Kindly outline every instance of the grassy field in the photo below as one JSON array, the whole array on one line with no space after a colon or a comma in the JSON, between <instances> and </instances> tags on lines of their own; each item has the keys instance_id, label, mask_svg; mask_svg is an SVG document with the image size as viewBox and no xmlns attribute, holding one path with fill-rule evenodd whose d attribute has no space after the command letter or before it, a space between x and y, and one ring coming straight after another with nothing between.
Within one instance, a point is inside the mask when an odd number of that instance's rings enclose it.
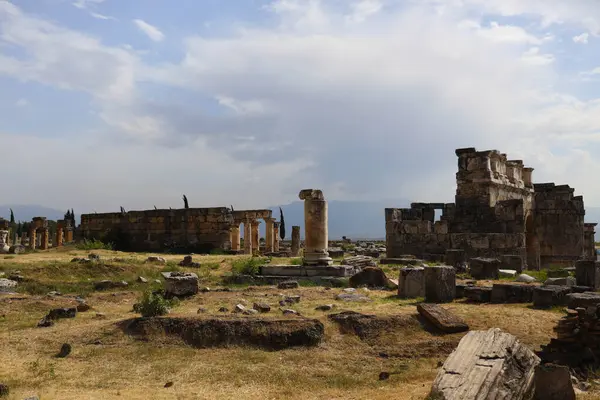
<instances>
[{"instance_id":1,"label":"grassy field","mask_svg":"<svg viewBox=\"0 0 600 400\"><path fill-rule=\"evenodd\" d=\"M137 315L131 309L143 290L148 289L164 270L189 270L176 266L183 256L166 255L167 265L145 264L148 254L132 254L101 250L93 251L101 256L101 262L86 264L69 262L72 258L85 256L90 252L66 248L61 250L0 257L0 271L10 276L17 271L25 280L19 284L18 294L0 294L0 380L11 388L9 399L22 399L36 394L42 399L387 399L425 399L438 367L464 334L442 335L430 333L415 321L364 341L351 334L341 334L338 326L327 320L326 314L346 310L383 315L415 315L415 300L398 300L391 291L364 291L373 300L367 303L343 303L333 299L343 288L304 287L284 291L268 286L235 286L229 291L215 291L221 284L222 277L231 274L232 266L240 265L241 256L193 256L202 267L190 269L201 277L201 285L210 287L211 291L181 302L171 315L203 318L217 315L220 307L232 309L237 303L269 302L274 309L267 316L281 316L277 303L282 293L301 295L301 301L292 307L306 317L319 319L325 326L325 339L318 347L272 351L241 347L200 349L160 340L139 341L123 333L118 327L119 322ZM466 320L473 329L501 328L515 335L534 350L553 336L552 329L562 312L533 310L525 305L473 305L457 301L446 306ZM39 328L35 324L52 308L75 305L74 295L84 295L92 310L79 313L76 318L59 320L53 327ZM99 292L93 290L93 283L104 279L128 281L129 287L122 289ZM63 343L70 343L74 351L66 358L54 358ZM336 308L330 312L315 311L315 306L334 303ZM600 398L600 392L593 390L578 398L590 399ZM381 381L377 378L382 371L393 373L389 380ZM50 290L62 291L62 296L46 296ZM136 283L138 276L144 276L150 283ZM206 314L196 314L199 307L207 309ZM288 263L292 261L277 259L276 263Z\"/></svg>"}]
</instances>

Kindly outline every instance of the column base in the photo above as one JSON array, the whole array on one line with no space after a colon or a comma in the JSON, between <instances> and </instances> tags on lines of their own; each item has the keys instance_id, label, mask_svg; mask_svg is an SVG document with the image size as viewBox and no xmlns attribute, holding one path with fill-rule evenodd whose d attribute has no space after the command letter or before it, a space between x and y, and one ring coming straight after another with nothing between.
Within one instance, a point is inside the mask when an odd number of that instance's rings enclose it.
<instances>
[{"instance_id":1,"label":"column base","mask_svg":"<svg viewBox=\"0 0 600 400\"><path fill-rule=\"evenodd\" d=\"M333 258L329 257L327 253L323 254L324 253L304 253L303 261L303 265L318 266L328 266L333 265Z\"/></svg>"}]
</instances>

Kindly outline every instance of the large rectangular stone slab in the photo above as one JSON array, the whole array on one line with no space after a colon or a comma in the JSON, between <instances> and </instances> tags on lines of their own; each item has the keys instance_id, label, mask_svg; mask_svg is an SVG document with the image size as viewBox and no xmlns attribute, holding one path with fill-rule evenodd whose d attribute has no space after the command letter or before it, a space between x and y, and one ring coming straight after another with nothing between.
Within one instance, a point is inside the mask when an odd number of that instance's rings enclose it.
<instances>
[{"instance_id":1,"label":"large rectangular stone slab","mask_svg":"<svg viewBox=\"0 0 600 400\"><path fill-rule=\"evenodd\" d=\"M534 288L533 297L533 303L534 307L541 308L549 308L555 306L563 306L567 304L567 295L571 293L571 286L547 285L548 286L536 287Z\"/></svg>"},{"instance_id":2,"label":"large rectangular stone slab","mask_svg":"<svg viewBox=\"0 0 600 400\"><path fill-rule=\"evenodd\" d=\"M571 293L566 295L568 308L574 309L578 307L582 307L595 306L600 303L600 293L590 292L585 292L583 293Z\"/></svg>"},{"instance_id":3,"label":"large rectangular stone slab","mask_svg":"<svg viewBox=\"0 0 600 400\"><path fill-rule=\"evenodd\" d=\"M491 299L491 303L528 303L532 301L533 297L533 286L507 283L503 284L494 284L492 288Z\"/></svg>"},{"instance_id":4,"label":"large rectangular stone slab","mask_svg":"<svg viewBox=\"0 0 600 400\"><path fill-rule=\"evenodd\" d=\"M464 320L447 310L436 304L421 303L417 305L417 310L421 316L422 316L442 331L446 333L454 333L467 331L470 328Z\"/></svg>"}]
</instances>

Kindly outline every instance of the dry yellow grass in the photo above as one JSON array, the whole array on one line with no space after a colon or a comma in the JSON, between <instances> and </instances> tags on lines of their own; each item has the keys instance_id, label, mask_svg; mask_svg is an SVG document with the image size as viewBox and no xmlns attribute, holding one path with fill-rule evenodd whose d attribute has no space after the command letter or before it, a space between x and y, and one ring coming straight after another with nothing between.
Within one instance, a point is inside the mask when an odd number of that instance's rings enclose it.
<instances>
[{"instance_id":1,"label":"dry yellow grass","mask_svg":"<svg viewBox=\"0 0 600 400\"><path fill-rule=\"evenodd\" d=\"M395 300L390 292L370 291L371 303L341 303L333 299L341 290L310 287L284 291L268 287L237 288L233 291L204 293L182 302L172 314L182 316L195 316L199 306L209 310L198 318L216 315L220 306L231 308L239 302L267 301L274 308L270 315L280 316L277 303L281 292L302 295L302 301L293 307L307 317L320 319L325 325L326 338L318 347L272 351L241 347L202 349L156 340L145 342L134 340L119 329L116 323L135 316L131 310L142 286L134 286L130 290L119 292L93 292L86 297L93 310L78 314L75 319L58 321L52 328L36 328L36 322L51 308L76 304L67 295L50 298L44 295L0 295L0 379L11 387L11 400L38 394L43 399L298 399L425 399L437 371L437 365L463 334L435 335L414 324L409 324L372 340L362 341L354 335L340 333L338 326L327 320L325 313L313 309L319 304L336 303L336 311L349 310L375 314L416 314L415 302ZM533 310L522 305L473 305L457 302L446 306L465 319L473 329L501 328L515 335L532 348L547 343L552 335L552 329L561 314L555 311ZM10 271L18 268L25 277L31 277L41 284L62 279L84 279L93 272L68 261L73 257L90 253L69 249L61 252L42 252L0 260L0 271ZM118 257L130 260L99 268L98 281L109 275L115 278L162 270L163 266L149 266L141 262L148 256L105 251L93 251L105 258ZM206 279L214 284L216 278L230 271L231 256L195 256L195 261L218 265ZM54 358L63 342L73 344L73 353L65 359ZM380 371L394 372L388 381L378 381ZM581 398L600 398L595 391ZM170 261L180 261L182 256L167 256ZM95 318L95 312L105 313L106 319ZM165 388L165 382L173 382L173 387ZM390 357L382 358L379 353L387 353Z\"/></svg>"}]
</instances>

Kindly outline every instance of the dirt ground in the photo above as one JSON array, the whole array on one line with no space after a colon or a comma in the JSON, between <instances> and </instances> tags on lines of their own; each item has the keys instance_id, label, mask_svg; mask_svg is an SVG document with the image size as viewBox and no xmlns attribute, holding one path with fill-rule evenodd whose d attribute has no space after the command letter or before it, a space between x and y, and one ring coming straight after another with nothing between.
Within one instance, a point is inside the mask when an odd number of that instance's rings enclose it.
<instances>
[{"instance_id":1,"label":"dirt ground","mask_svg":"<svg viewBox=\"0 0 600 400\"><path fill-rule=\"evenodd\" d=\"M203 266L193 269L175 267L182 256L165 256L169 263L162 265L144 263L148 254L131 254L108 251L93 251L101 256L101 262L89 264L71 263L73 257L84 256L90 252L66 248L59 251L50 251L0 258L0 270L6 276L17 274L25 278L19 285L18 294L0 294L0 381L10 386L9 399L22 399L36 394L41 399L307 399L426 399L439 365L454 348L464 333L445 335L426 329L413 317L416 313L416 300L398 300L394 292L357 289L359 293L366 295L372 300L364 303L342 302L334 299L344 289L310 286L284 290L269 286L230 286L228 291L220 291L222 278L229 273L239 256L193 256ZM316 347L269 351L251 347L199 348L157 338L142 340L127 335L119 327L120 322L138 316L131 308L145 289L161 286L153 282L164 270L188 270L197 273L209 291L182 301L169 316L208 318L220 315L219 308L226 307L231 310L238 304L269 303L272 308L265 318L316 318L325 325L325 339ZM524 305L475 305L457 301L444 306L466 320L472 330L498 327L515 335L534 350L547 343L553 335L552 328L563 314L561 310L539 311ZM369 314L406 316L405 323L362 339L351 333L341 333L339 325L328 320L327 314L350 310ZM53 326L39 329L36 324L51 308L76 306L76 295L83 295L92 309L78 314L75 319L61 319ZM303 316L283 316L278 303L283 295L301 295L300 303L289 306ZM93 291L93 283L104 279L128 281L129 287L101 292ZM55 357L64 342L72 345L72 353L66 358ZM594 388L581 399L600 399L600 390ZM334 304L333 310L325 312L314 309L322 304ZM377 377L383 371L391 373L390 379L381 381ZM150 283L136 283L137 276L145 276ZM61 296L47 296L51 290L60 290ZM207 311L198 315L198 308L203 308ZM276 260L283 264L291 260Z\"/></svg>"}]
</instances>

